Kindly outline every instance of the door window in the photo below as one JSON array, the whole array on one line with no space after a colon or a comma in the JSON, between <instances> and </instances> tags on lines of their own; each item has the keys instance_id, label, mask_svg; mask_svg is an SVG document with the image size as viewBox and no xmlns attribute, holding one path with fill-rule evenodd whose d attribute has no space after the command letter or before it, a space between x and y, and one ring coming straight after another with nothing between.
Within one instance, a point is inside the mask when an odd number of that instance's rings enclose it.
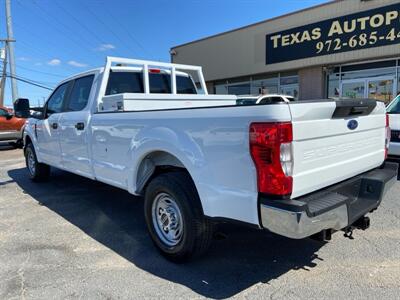
<instances>
[{"instance_id":1,"label":"door window","mask_svg":"<svg viewBox=\"0 0 400 300\"><path fill-rule=\"evenodd\" d=\"M90 75L75 80L74 83L69 99L68 106L68 110L71 111L79 111L85 108L88 102L89 97L94 77L94 75Z\"/></svg>"},{"instance_id":2,"label":"door window","mask_svg":"<svg viewBox=\"0 0 400 300\"><path fill-rule=\"evenodd\" d=\"M59 113L63 111L63 105L64 101L70 82L67 82L58 87L50 97L47 103L47 108L46 110L47 114Z\"/></svg>"}]
</instances>

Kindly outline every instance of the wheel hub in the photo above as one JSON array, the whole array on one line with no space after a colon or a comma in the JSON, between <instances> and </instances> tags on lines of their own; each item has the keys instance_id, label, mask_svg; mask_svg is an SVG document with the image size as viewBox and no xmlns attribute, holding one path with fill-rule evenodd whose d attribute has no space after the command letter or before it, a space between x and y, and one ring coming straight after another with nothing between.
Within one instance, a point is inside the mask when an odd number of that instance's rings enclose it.
<instances>
[{"instance_id":1,"label":"wheel hub","mask_svg":"<svg viewBox=\"0 0 400 300\"><path fill-rule=\"evenodd\" d=\"M153 225L159 238L168 246L174 246L178 244L181 240L183 236L183 225L182 216L179 207L173 197L168 194L163 192L164 193L160 193L156 196L152 206L152 211Z\"/></svg>"},{"instance_id":2,"label":"wheel hub","mask_svg":"<svg viewBox=\"0 0 400 300\"><path fill-rule=\"evenodd\" d=\"M27 158L28 164L28 168L31 174L34 175L35 173L35 158L33 152L29 150L28 153L28 160Z\"/></svg>"}]
</instances>

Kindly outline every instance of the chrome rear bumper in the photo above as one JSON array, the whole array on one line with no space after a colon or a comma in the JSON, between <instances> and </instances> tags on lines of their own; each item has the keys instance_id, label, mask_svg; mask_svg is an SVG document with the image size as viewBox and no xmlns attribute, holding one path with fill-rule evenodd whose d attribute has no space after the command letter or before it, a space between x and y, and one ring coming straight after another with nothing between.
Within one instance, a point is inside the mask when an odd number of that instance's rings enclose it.
<instances>
[{"instance_id":1,"label":"chrome rear bumper","mask_svg":"<svg viewBox=\"0 0 400 300\"><path fill-rule=\"evenodd\" d=\"M312 194L293 200L286 200L268 199L268 197L260 196L260 214L262 227L270 231L280 235L295 239L302 239L327 229L340 230L352 224L360 218L377 208L380 204L386 192L397 180L398 165L395 163L390 163L386 162L382 168L376 169Z\"/></svg>"},{"instance_id":2,"label":"chrome rear bumper","mask_svg":"<svg viewBox=\"0 0 400 300\"><path fill-rule=\"evenodd\" d=\"M295 239L300 239L305 238L326 229L330 229L339 230L346 227L348 223L347 207L343 205L328 212L322 214L316 217L309 217L306 212L292 212L265 205L261 205L261 215L263 227L274 233Z\"/></svg>"}]
</instances>

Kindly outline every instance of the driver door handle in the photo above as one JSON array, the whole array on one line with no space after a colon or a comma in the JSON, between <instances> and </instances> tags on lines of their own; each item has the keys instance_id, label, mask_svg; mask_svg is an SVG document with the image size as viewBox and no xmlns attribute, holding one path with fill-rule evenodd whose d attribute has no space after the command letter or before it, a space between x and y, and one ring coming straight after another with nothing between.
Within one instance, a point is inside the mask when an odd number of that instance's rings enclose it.
<instances>
[{"instance_id":1,"label":"driver door handle","mask_svg":"<svg viewBox=\"0 0 400 300\"><path fill-rule=\"evenodd\" d=\"M57 129L58 127L58 123L52 123L52 127L53 129Z\"/></svg>"},{"instance_id":2,"label":"driver door handle","mask_svg":"<svg viewBox=\"0 0 400 300\"><path fill-rule=\"evenodd\" d=\"M77 124L76 122L75 128L78 130L84 130L85 125L84 124L83 122L78 122Z\"/></svg>"}]
</instances>

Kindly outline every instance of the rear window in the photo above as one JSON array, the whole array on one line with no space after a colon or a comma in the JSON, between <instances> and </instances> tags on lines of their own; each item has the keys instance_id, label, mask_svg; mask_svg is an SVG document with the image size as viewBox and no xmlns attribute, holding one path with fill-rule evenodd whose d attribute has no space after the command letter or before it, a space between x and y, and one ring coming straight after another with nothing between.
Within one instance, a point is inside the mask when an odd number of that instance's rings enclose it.
<instances>
[{"instance_id":1,"label":"rear window","mask_svg":"<svg viewBox=\"0 0 400 300\"><path fill-rule=\"evenodd\" d=\"M166 74L158 73L150 73L149 75L150 93L171 93L170 82L170 76Z\"/></svg>"},{"instance_id":2,"label":"rear window","mask_svg":"<svg viewBox=\"0 0 400 300\"><path fill-rule=\"evenodd\" d=\"M171 89L170 74L153 73L149 73L150 89L150 93L171 93ZM197 94L196 89L193 82L190 77L184 76L180 76L176 76L177 94Z\"/></svg>"},{"instance_id":3,"label":"rear window","mask_svg":"<svg viewBox=\"0 0 400 300\"><path fill-rule=\"evenodd\" d=\"M143 85L142 74L138 72L110 72L109 79L106 90L106 95L111 95L123 93L143 93L144 91Z\"/></svg>"},{"instance_id":4,"label":"rear window","mask_svg":"<svg viewBox=\"0 0 400 300\"><path fill-rule=\"evenodd\" d=\"M138 72L111 72L109 78L106 90L106 95L111 95L123 93L144 93L142 73ZM149 75L150 93L158 93L162 94L171 93L171 83L169 74L157 73L150 73ZM190 77L186 76L178 76L176 77L177 91L178 94L197 94L197 92L194 84Z\"/></svg>"},{"instance_id":5,"label":"rear window","mask_svg":"<svg viewBox=\"0 0 400 300\"><path fill-rule=\"evenodd\" d=\"M177 86L177 93L180 94L197 94L197 92L193 82L190 77L182 76L177 76L176 82Z\"/></svg>"}]
</instances>

